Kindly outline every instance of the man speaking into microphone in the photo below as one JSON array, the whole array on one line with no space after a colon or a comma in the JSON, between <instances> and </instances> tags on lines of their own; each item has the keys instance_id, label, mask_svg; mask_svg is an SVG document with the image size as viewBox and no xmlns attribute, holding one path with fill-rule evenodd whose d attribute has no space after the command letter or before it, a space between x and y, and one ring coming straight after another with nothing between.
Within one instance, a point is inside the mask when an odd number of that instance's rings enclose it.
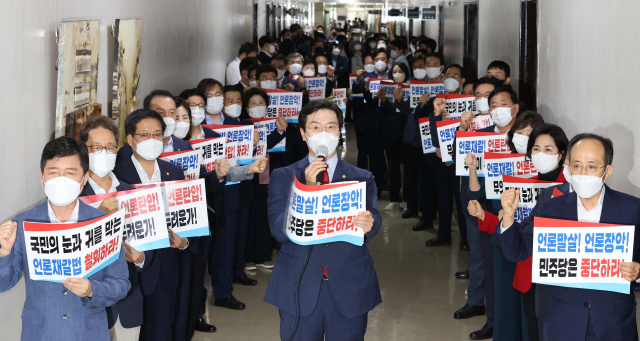
<instances>
[{"instance_id":1,"label":"man speaking into microphone","mask_svg":"<svg viewBox=\"0 0 640 341\"><path fill-rule=\"evenodd\" d=\"M336 152L340 130L343 124L342 111L334 104L325 100L315 100L303 107L299 115L299 124L303 141L307 142L309 153L307 157L287 167L274 170L271 176L268 199L268 216L272 235L282 246L275 265L265 297L266 302L278 307L281 319L280 332L282 340L318 341L323 340L364 340L367 324L367 315L381 300L378 282L372 259L366 245L380 231L381 219L377 203L377 191L373 175L340 159ZM312 186L348 181L366 181L366 211L359 213L354 221L354 226L364 232L362 247L342 241L315 245L299 245L290 241L285 230L290 197L295 176L300 183Z\"/></svg>"}]
</instances>

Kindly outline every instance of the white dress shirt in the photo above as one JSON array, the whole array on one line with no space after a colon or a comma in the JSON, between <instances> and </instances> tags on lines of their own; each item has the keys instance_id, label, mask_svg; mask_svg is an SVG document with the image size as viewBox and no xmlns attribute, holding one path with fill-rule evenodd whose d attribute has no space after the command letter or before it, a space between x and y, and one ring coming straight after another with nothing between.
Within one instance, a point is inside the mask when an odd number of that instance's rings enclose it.
<instances>
[{"instance_id":1,"label":"white dress shirt","mask_svg":"<svg viewBox=\"0 0 640 341\"><path fill-rule=\"evenodd\" d=\"M139 177L140 177L141 183L146 183L161 182L161 175L157 161L158 160L154 161L154 171L150 179L147 173L142 166L135 157L135 155L132 155L131 158L133 162L135 168L138 173Z\"/></svg>"},{"instance_id":2,"label":"white dress shirt","mask_svg":"<svg viewBox=\"0 0 640 341\"><path fill-rule=\"evenodd\" d=\"M174 138L170 137L167 143L163 147L163 153L172 152L174 151L173 143L173 139Z\"/></svg>"},{"instance_id":3,"label":"white dress shirt","mask_svg":"<svg viewBox=\"0 0 640 341\"><path fill-rule=\"evenodd\" d=\"M224 123L224 118L225 118L224 114L219 114L221 115L220 120L220 122L216 124L213 118L212 119L209 115L205 114L205 124L210 125L223 125Z\"/></svg>"},{"instance_id":4,"label":"white dress shirt","mask_svg":"<svg viewBox=\"0 0 640 341\"><path fill-rule=\"evenodd\" d=\"M76 204L72 213L68 220L64 222L65 224L70 223L76 223L78 222L79 210L79 205L78 200L80 199L76 199ZM51 204L52 203L48 201L48 206L47 204L48 211L48 215L51 223L56 223L58 224L62 223L56 216L52 209Z\"/></svg>"},{"instance_id":5,"label":"white dress shirt","mask_svg":"<svg viewBox=\"0 0 640 341\"><path fill-rule=\"evenodd\" d=\"M241 73L239 68L240 60L237 56L228 66L226 72L226 85L236 85L241 79Z\"/></svg>"},{"instance_id":6,"label":"white dress shirt","mask_svg":"<svg viewBox=\"0 0 640 341\"><path fill-rule=\"evenodd\" d=\"M120 183L116 177L113 173L114 172L109 172L109 178L110 176L112 182L110 190L107 192L100 186L90 177L89 178L88 182L95 194L101 194L117 192L117 188L120 184Z\"/></svg>"},{"instance_id":7,"label":"white dress shirt","mask_svg":"<svg viewBox=\"0 0 640 341\"><path fill-rule=\"evenodd\" d=\"M329 183L332 183L332 179L337 165L338 159L337 155L334 155L334 156L326 160L327 168L328 175L329 179ZM309 162L313 162L316 158L314 158L309 152L308 157Z\"/></svg>"}]
</instances>

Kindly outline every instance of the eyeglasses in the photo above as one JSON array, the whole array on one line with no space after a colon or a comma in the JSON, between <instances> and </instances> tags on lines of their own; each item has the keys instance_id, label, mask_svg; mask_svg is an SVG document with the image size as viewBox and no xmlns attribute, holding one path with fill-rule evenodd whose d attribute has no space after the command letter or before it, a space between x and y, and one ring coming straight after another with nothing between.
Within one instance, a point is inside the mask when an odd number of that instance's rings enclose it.
<instances>
[{"instance_id":1,"label":"eyeglasses","mask_svg":"<svg viewBox=\"0 0 640 341\"><path fill-rule=\"evenodd\" d=\"M151 138L152 137L155 139L160 139L163 137L163 133L152 133L154 134L148 133L142 133L140 134L135 134L133 135L138 135L143 140L147 140Z\"/></svg>"},{"instance_id":2,"label":"eyeglasses","mask_svg":"<svg viewBox=\"0 0 640 341\"><path fill-rule=\"evenodd\" d=\"M606 168L606 166L598 167L594 165L586 165L588 166L584 166L586 169L588 173L592 174L603 168ZM569 165L569 169L573 171L580 172L583 168L583 166L580 164L576 164L572 165Z\"/></svg>"},{"instance_id":3,"label":"eyeglasses","mask_svg":"<svg viewBox=\"0 0 640 341\"><path fill-rule=\"evenodd\" d=\"M105 146L107 147L100 145L94 145L90 146L87 146L88 150L92 153L99 153L103 150L106 150L107 153L112 154L116 154L118 150L118 147L116 146Z\"/></svg>"},{"instance_id":4,"label":"eyeglasses","mask_svg":"<svg viewBox=\"0 0 640 341\"><path fill-rule=\"evenodd\" d=\"M331 134L337 134L339 131L339 125L337 124L331 123L324 127L321 124L313 123L307 126L307 130L313 134L317 134L323 131L323 130Z\"/></svg>"}]
</instances>

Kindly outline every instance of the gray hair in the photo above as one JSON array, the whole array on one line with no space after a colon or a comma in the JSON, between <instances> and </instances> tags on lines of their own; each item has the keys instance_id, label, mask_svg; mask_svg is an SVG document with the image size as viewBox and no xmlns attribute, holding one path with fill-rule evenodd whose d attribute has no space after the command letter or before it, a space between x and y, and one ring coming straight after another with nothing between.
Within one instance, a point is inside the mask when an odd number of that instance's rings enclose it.
<instances>
[{"instance_id":1,"label":"gray hair","mask_svg":"<svg viewBox=\"0 0 640 341\"><path fill-rule=\"evenodd\" d=\"M292 58L300 57L301 61L304 62L304 58L301 54L297 52L292 52L294 53L290 53L287 57L287 66Z\"/></svg>"},{"instance_id":2,"label":"gray hair","mask_svg":"<svg viewBox=\"0 0 640 341\"><path fill-rule=\"evenodd\" d=\"M606 167L612 164L613 157L614 153L613 145L612 141L608 138L598 135L590 133L584 133L574 136L570 141L567 149L568 151L568 159L571 160L571 152L573 147L581 140L590 139L598 141L602 144L605 151L604 157L605 165Z\"/></svg>"}]
</instances>

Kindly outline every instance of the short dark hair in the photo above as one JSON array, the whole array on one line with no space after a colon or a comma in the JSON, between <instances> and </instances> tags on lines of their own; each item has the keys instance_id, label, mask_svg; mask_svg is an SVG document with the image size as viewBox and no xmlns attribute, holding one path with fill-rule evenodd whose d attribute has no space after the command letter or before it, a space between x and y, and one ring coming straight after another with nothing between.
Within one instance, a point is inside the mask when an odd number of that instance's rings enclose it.
<instances>
[{"instance_id":1,"label":"short dark hair","mask_svg":"<svg viewBox=\"0 0 640 341\"><path fill-rule=\"evenodd\" d=\"M487 71L494 68L497 68L504 71L506 77L510 77L510 68L508 64L506 62L498 60L495 60L490 63L487 68Z\"/></svg>"},{"instance_id":2,"label":"short dark hair","mask_svg":"<svg viewBox=\"0 0 640 341\"><path fill-rule=\"evenodd\" d=\"M288 28L287 30L286 28L282 30L281 29L280 36L280 37L284 36L287 32L290 32Z\"/></svg>"},{"instance_id":3,"label":"short dark hair","mask_svg":"<svg viewBox=\"0 0 640 341\"><path fill-rule=\"evenodd\" d=\"M185 100L186 100L193 96L197 96L201 97L206 103L206 99L205 95L196 88L191 88L193 89L187 89L181 92L179 96L181 98Z\"/></svg>"},{"instance_id":4,"label":"short dark hair","mask_svg":"<svg viewBox=\"0 0 640 341\"><path fill-rule=\"evenodd\" d=\"M259 45L260 48L264 47L265 44L269 44L273 42L273 39L270 37L265 35L265 36L260 37L259 42L258 41Z\"/></svg>"},{"instance_id":5,"label":"short dark hair","mask_svg":"<svg viewBox=\"0 0 640 341\"><path fill-rule=\"evenodd\" d=\"M411 80L412 76L412 75L407 66L404 62L396 62L395 64L394 62L394 67L397 66L400 68L405 75L405 77L403 81L403 83L408 81ZM392 70L393 72L393 67Z\"/></svg>"},{"instance_id":6,"label":"short dark hair","mask_svg":"<svg viewBox=\"0 0 640 341\"><path fill-rule=\"evenodd\" d=\"M168 97L173 98L173 96L169 91L163 90L153 90L150 94L146 96L143 102L143 108L148 109L150 109L150 102L156 97Z\"/></svg>"},{"instance_id":7,"label":"short dark hair","mask_svg":"<svg viewBox=\"0 0 640 341\"><path fill-rule=\"evenodd\" d=\"M251 53L256 52L254 53L258 53L259 51L258 47L253 43L249 42L245 42L247 43L242 44L239 50L238 55L239 56L243 54L244 54L247 56Z\"/></svg>"},{"instance_id":8,"label":"short dark hair","mask_svg":"<svg viewBox=\"0 0 640 341\"><path fill-rule=\"evenodd\" d=\"M119 129L115 122L111 119L106 116L94 116L86 120L82 125L79 130L79 141L85 143L88 141L90 131L99 128L103 128L111 131L114 135L117 144L119 140Z\"/></svg>"},{"instance_id":9,"label":"short dark hair","mask_svg":"<svg viewBox=\"0 0 640 341\"><path fill-rule=\"evenodd\" d=\"M150 118L158 120L161 125L161 128L164 133L166 128L166 124L160 114L155 111L149 109L143 108L134 111L128 115L125 121L125 133L128 137L129 135L134 136L137 128L137 124L144 119Z\"/></svg>"},{"instance_id":10,"label":"short dark hair","mask_svg":"<svg viewBox=\"0 0 640 341\"><path fill-rule=\"evenodd\" d=\"M391 44L389 45L397 47L399 49L401 49L406 52L408 48L407 42L401 39L395 39L389 43Z\"/></svg>"},{"instance_id":11,"label":"short dark hair","mask_svg":"<svg viewBox=\"0 0 640 341\"><path fill-rule=\"evenodd\" d=\"M591 139L599 141L603 146L605 150L605 166L608 166L612 164L614 153L613 145L612 141L608 138L598 135L590 133L582 133L575 136L571 139L567 148L568 151L567 156L570 160L571 155L571 151L575 144L582 140Z\"/></svg>"},{"instance_id":12,"label":"short dark hair","mask_svg":"<svg viewBox=\"0 0 640 341\"><path fill-rule=\"evenodd\" d=\"M248 57L246 58L245 58L240 62L239 67L240 72L245 71L249 71L250 68L255 64L261 65L258 59L254 57Z\"/></svg>"},{"instance_id":13,"label":"short dark hair","mask_svg":"<svg viewBox=\"0 0 640 341\"><path fill-rule=\"evenodd\" d=\"M233 85L226 85L228 86L224 86L223 91L223 96L230 92L237 92L241 94L242 96L242 91L237 87Z\"/></svg>"},{"instance_id":14,"label":"short dark hair","mask_svg":"<svg viewBox=\"0 0 640 341\"><path fill-rule=\"evenodd\" d=\"M214 79L210 78L205 78L200 81L197 86L197 90L203 94L206 94L206 92L216 86L217 86L222 90L224 85L220 82ZM243 61L247 59L246 57Z\"/></svg>"},{"instance_id":15,"label":"short dark hair","mask_svg":"<svg viewBox=\"0 0 640 341\"><path fill-rule=\"evenodd\" d=\"M535 141L539 136L544 135L549 135L553 139L555 143L559 153L562 154L561 158L558 163L559 167L563 165L567 156L567 149L569 141L563 129L558 126L554 124L549 123L545 123L535 127L529 136L526 157L531 160L532 151Z\"/></svg>"},{"instance_id":16,"label":"short dark hair","mask_svg":"<svg viewBox=\"0 0 640 341\"><path fill-rule=\"evenodd\" d=\"M183 140L187 141L191 139L192 137L191 130L192 126L191 121L192 123L192 116L190 108L186 101L187 100L180 97L173 97L176 106L176 110L181 107L185 108L188 114L189 120L189 129Z\"/></svg>"},{"instance_id":17,"label":"short dark hair","mask_svg":"<svg viewBox=\"0 0 640 341\"><path fill-rule=\"evenodd\" d=\"M437 48L437 43L434 39L430 38L424 38L419 41L418 45L424 44L428 50L430 48L432 52L435 52Z\"/></svg>"},{"instance_id":18,"label":"short dark hair","mask_svg":"<svg viewBox=\"0 0 640 341\"><path fill-rule=\"evenodd\" d=\"M343 114L341 110L337 105L330 101L323 99L317 99L319 100L312 101L305 105L300 112L298 119L300 127L302 127L303 131L306 131L306 125L308 117L313 114L320 110L324 109L333 110L336 114L338 120L339 128L342 128L343 124Z\"/></svg>"},{"instance_id":19,"label":"short dark hair","mask_svg":"<svg viewBox=\"0 0 640 341\"><path fill-rule=\"evenodd\" d=\"M475 95L476 88L483 84L489 84L494 86L494 90L498 88L502 87L502 81L496 79L492 77L482 77L475 82L474 81L474 85L473 90Z\"/></svg>"},{"instance_id":20,"label":"short dark hair","mask_svg":"<svg viewBox=\"0 0 640 341\"><path fill-rule=\"evenodd\" d=\"M271 59L272 63L275 60L279 61L283 61L285 64L286 66L286 60L287 60L286 56L282 53L277 53L273 55Z\"/></svg>"},{"instance_id":21,"label":"short dark hair","mask_svg":"<svg viewBox=\"0 0 640 341\"><path fill-rule=\"evenodd\" d=\"M362 56L363 65L364 63L366 58L369 57L373 60L374 58L374 53L365 53Z\"/></svg>"},{"instance_id":22,"label":"short dark hair","mask_svg":"<svg viewBox=\"0 0 640 341\"><path fill-rule=\"evenodd\" d=\"M420 60L426 63L426 59L425 57L421 55L422 56L415 56L411 62L411 64L412 68L414 63L415 65L415 62L420 61Z\"/></svg>"},{"instance_id":23,"label":"short dark hair","mask_svg":"<svg viewBox=\"0 0 640 341\"><path fill-rule=\"evenodd\" d=\"M425 63L428 58L438 58L440 62L441 65L445 65L443 56L441 54L437 53L432 53L425 56Z\"/></svg>"},{"instance_id":24,"label":"short dark hair","mask_svg":"<svg viewBox=\"0 0 640 341\"><path fill-rule=\"evenodd\" d=\"M373 52L374 60L379 54L384 53L387 59L389 57L387 52L386 50L381 48L382 49L378 49Z\"/></svg>"},{"instance_id":25,"label":"short dark hair","mask_svg":"<svg viewBox=\"0 0 640 341\"><path fill-rule=\"evenodd\" d=\"M463 89L468 85L470 85L468 84L474 85L477 80L478 79L468 79L467 81L467 78L462 86L462 90ZM475 89L475 85L473 88Z\"/></svg>"},{"instance_id":26,"label":"short dark hair","mask_svg":"<svg viewBox=\"0 0 640 341\"><path fill-rule=\"evenodd\" d=\"M272 72L273 73L277 76L277 69L273 66L270 64L264 64L266 65L262 65L256 69L256 80L258 80L261 74L266 73Z\"/></svg>"},{"instance_id":27,"label":"short dark hair","mask_svg":"<svg viewBox=\"0 0 640 341\"><path fill-rule=\"evenodd\" d=\"M40 166L42 173L48 160L51 160L58 157L58 158L77 155L79 157L81 165L83 169L83 174L87 173L89 169L89 158L87 146L83 143L67 136L61 136L47 143L44 148L41 155Z\"/></svg>"},{"instance_id":28,"label":"short dark hair","mask_svg":"<svg viewBox=\"0 0 640 341\"><path fill-rule=\"evenodd\" d=\"M426 57L428 54L429 56L429 54L428 50L424 49L417 49L415 53L414 52L414 57L417 54L421 54L421 55Z\"/></svg>"},{"instance_id":29,"label":"short dark hair","mask_svg":"<svg viewBox=\"0 0 640 341\"><path fill-rule=\"evenodd\" d=\"M314 70L316 76L317 74L317 69L318 71L316 60L315 62L315 58L311 58L307 57L308 58L305 58L302 65L303 67L310 64L314 66Z\"/></svg>"},{"instance_id":30,"label":"short dark hair","mask_svg":"<svg viewBox=\"0 0 640 341\"><path fill-rule=\"evenodd\" d=\"M532 130L545 123L541 115L533 111L526 111L517 117L514 123L510 129L507 134L507 143L511 151L516 151L516 148L512 141L515 131L531 126Z\"/></svg>"},{"instance_id":31,"label":"short dark hair","mask_svg":"<svg viewBox=\"0 0 640 341\"><path fill-rule=\"evenodd\" d=\"M268 109L269 103L269 98L266 92L263 90L259 88L251 88L245 92L242 96L242 107L244 112L249 112L247 111L248 105L248 103L252 97L258 95L262 97L265 101Z\"/></svg>"},{"instance_id":32,"label":"short dark hair","mask_svg":"<svg viewBox=\"0 0 640 341\"><path fill-rule=\"evenodd\" d=\"M518 100L516 92L509 87L501 86L499 86L494 89L489 96L488 99L489 105L491 102L492 98L496 95L500 93L505 92L509 93L511 99L513 104L518 104Z\"/></svg>"},{"instance_id":33,"label":"short dark hair","mask_svg":"<svg viewBox=\"0 0 640 341\"><path fill-rule=\"evenodd\" d=\"M250 77L250 75L252 71L256 70L256 73L258 69L262 67L263 66L259 63L255 63L257 64L252 64L247 71L247 77L251 78Z\"/></svg>"},{"instance_id":34,"label":"short dark hair","mask_svg":"<svg viewBox=\"0 0 640 341\"><path fill-rule=\"evenodd\" d=\"M462 78L464 74L464 70L463 67L459 64L455 64L455 63L450 65L445 68L444 73L446 74L447 71L451 68L457 68L461 71L460 72Z\"/></svg>"}]
</instances>

